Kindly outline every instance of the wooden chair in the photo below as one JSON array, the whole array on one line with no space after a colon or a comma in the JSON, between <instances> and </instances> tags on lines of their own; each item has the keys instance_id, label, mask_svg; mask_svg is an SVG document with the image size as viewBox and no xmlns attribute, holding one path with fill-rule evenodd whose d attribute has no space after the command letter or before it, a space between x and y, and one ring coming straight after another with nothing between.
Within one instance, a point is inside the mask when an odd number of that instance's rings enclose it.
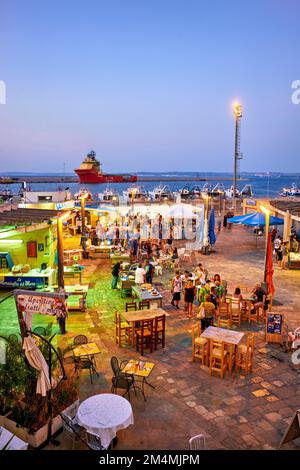
<instances>
[{"instance_id":1,"label":"wooden chair","mask_svg":"<svg viewBox=\"0 0 300 470\"><path fill-rule=\"evenodd\" d=\"M241 320L244 321L248 321L250 324L251 319L250 314L251 316L251 310L253 307L253 305L251 301L242 301L241 316Z\"/></svg>"},{"instance_id":2,"label":"wooden chair","mask_svg":"<svg viewBox=\"0 0 300 470\"><path fill-rule=\"evenodd\" d=\"M128 280L126 281L122 281L122 286L120 291L121 295L121 298L127 297L131 297L132 289L132 281Z\"/></svg>"},{"instance_id":3,"label":"wooden chair","mask_svg":"<svg viewBox=\"0 0 300 470\"><path fill-rule=\"evenodd\" d=\"M227 369L228 364L227 363L227 358L228 354L226 350L225 349L225 345L224 341L211 340L210 343L210 374L212 375L213 371L219 373L222 379L223 379L225 373Z\"/></svg>"},{"instance_id":4,"label":"wooden chair","mask_svg":"<svg viewBox=\"0 0 300 470\"><path fill-rule=\"evenodd\" d=\"M269 295L264 295L263 297L263 301L262 306L258 308L257 316L258 320L259 321L263 321L261 322L265 323L267 314L267 312L272 310L272 305L273 299L271 294ZM267 301L269 303L266 305ZM267 309L266 307L267 305Z\"/></svg>"},{"instance_id":5,"label":"wooden chair","mask_svg":"<svg viewBox=\"0 0 300 470\"><path fill-rule=\"evenodd\" d=\"M236 301L232 299L230 299L230 319L231 325L236 325L239 327L240 327L241 319L241 312L240 301L239 299Z\"/></svg>"},{"instance_id":6,"label":"wooden chair","mask_svg":"<svg viewBox=\"0 0 300 470\"><path fill-rule=\"evenodd\" d=\"M139 310L150 309L150 301L148 300L143 300L139 302Z\"/></svg>"},{"instance_id":7,"label":"wooden chair","mask_svg":"<svg viewBox=\"0 0 300 470\"><path fill-rule=\"evenodd\" d=\"M208 344L208 340L200 336L201 332L201 328L200 323L199 321L197 324L192 326L192 361L194 362L196 358L201 360L202 365L206 365L208 358L208 348L209 350Z\"/></svg>"},{"instance_id":8,"label":"wooden chair","mask_svg":"<svg viewBox=\"0 0 300 470\"><path fill-rule=\"evenodd\" d=\"M217 324L219 328L230 328L231 326L231 319L226 317L227 318L223 317L218 317Z\"/></svg>"},{"instance_id":9,"label":"wooden chair","mask_svg":"<svg viewBox=\"0 0 300 470\"><path fill-rule=\"evenodd\" d=\"M230 303L225 301L220 300L218 306L218 312L220 316L225 317L229 317L230 315Z\"/></svg>"},{"instance_id":10,"label":"wooden chair","mask_svg":"<svg viewBox=\"0 0 300 470\"><path fill-rule=\"evenodd\" d=\"M121 347L123 342L127 343L130 341L131 335L131 325L125 321L122 321L121 316L121 315L117 310L115 313L115 331L116 343Z\"/></svg>"},{"instance_id":11,"label":"wooden chair","mask_svg":"<svg viewBox=\"0 0 300 470\"><path fill-rule=\"evenodd\" d=\"M249 287L244 285L241 285L239 286L241 293L247 293L251 292L252 288Z\"/></svg>"},{"instance_id":12,"label":"wooden chair","mask_svg":"<svg viewBox=\"0 0 300 470\"><path fill-rule=\"evenodd\" d=\"M165 314L155 317L154 326L154 334L153 338L154 342L154 349L157 350L157 346L158 344L162 344L162 348L165 348L165 324L166 318Z\"/></svg>"},{"instance_id":13,"label":"wooden chair","mask_svg":"<svg viewBox=\"0 0 300 470\"><path fill-rule=\"evenodd\" d=\"M131 311L136 311L137 309L137 307L136 302L126 302L125 307L126 312Z\"/></svg>"},{"instance_id":14,"label":"wooden chair","mask_svg":"<svg viewBox=\"0 0 300 470\"><path fill-rule=\"evenodd\" d=\"M152 319L150 320L145 320L141 321L140 328L139 328L135 330L136 344L136 349L137 351L141 350L141 355L143 355L144 349L148 349L149 348L151 354L153 351L153 342L154 320Z\"/></svg>"},{"instance_id":15,"label":"wooden chair","mask_svg":"<svg viewBox=\"0 0 300 470\"><path fill-rule=\"evenodd\" d=\"M246 374L247 372L252 371L253 363L253 358L255 343L255 335L252 333L247 335L247 340L246 345L244 344L238 346L236 356L236 364L237 370L241 369L245 371Z\"/></svg>"}]
</instances>

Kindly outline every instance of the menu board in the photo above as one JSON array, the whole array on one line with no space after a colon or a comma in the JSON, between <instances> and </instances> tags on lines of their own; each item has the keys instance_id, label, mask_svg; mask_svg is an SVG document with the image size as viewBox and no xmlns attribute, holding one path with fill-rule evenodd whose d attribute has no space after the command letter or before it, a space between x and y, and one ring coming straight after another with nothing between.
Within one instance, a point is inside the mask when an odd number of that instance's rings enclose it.
<instances>
[{"instance_id":1,"label":"menu board","mask_svg":"<svg viewBox=\"0 0 300 470\"><path fill-rule=\"evenodd\" d=\"M283 315L281 314L269 312L267 315L266 326L266 334L265 332L267 342L280 343L281 343L282 339L283 325Z\"/></svg>"}]
</instances>

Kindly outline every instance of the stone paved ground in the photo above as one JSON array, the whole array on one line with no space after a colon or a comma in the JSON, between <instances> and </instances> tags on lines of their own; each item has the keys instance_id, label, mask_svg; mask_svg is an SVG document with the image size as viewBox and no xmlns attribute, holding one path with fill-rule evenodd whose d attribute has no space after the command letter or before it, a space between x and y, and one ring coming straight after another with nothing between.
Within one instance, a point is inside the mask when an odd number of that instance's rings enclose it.
<instances>
[{"instance_id":1,"label":"stone paved ground","mask_svg":"<svg viewBox=\"0 0 300 470\"><path fill-rule=\"evenodd\" d=\"M191 327L195 319L187 319L183 311L174 310L170 303L169 282L170 272L154 279L164 296L164 307L170 315L167 319L167 335L166 348L144 356L156 364L151 376L151 382L156 389L147 388L147 401L143 402L141 394L132 397L135 423L133 427L119 432L117 449L188 449L188 438L200 432L206 434L209 449L276 449L293 413L299 408L300 400L299 374L290 361L290 356L277 345L265 344L262 325L242 323L241 331L256 331L257 337L253 373L246 376L236 373L228 375L222 380L217 376L211 377L206 369L197 362L191 363ZM110 391L111 381L110 356L117 355L120 360L140 357L133 349L117 346L114 339L114 309L124 310L124 301L120 299L119 293L110 291L110 266L108 261L96 260L89 263L85 271L84 279L90 283L87 312L83 313L70 313L67 324L68 333L63 337L57 336L58 343L63 346L71 343L76 334L83 333L101 346L101 354L97 359L98 376L91 385L87 374L82 370L80 399L98 393ZM190 267L201 261L212 275L218 271L229 284L229 291L240 283L251 285L262 279L263 267L263 240L259 238L257 248L252 232L241 227L234 227L233 231L221 231L215 249L208 257L196 252L184 267ZM275 268L276 293L274 311L285 313L289 324L294 327L298 326L299 284L300 276L298 271L281 271ZM12 332L18 326L12 299L0 305L1 316L0 331ZM61 445L58 449L70 448L71 444L64 432L60 437ZM288 449L298 449L300 444L299 439L284 446ZM36 317L36 325L49 320L44 317Z\"/></svg>"}]
</instances>

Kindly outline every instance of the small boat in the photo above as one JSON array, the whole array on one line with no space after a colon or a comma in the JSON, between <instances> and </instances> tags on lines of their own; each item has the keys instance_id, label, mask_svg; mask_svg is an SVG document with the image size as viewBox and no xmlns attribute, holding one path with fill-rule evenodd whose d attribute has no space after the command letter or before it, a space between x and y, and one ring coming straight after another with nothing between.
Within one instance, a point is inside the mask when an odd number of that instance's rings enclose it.
<instances>
[{"instance_id":1,"label":"small boat","mask_svg":"<svg viewBox=\"0 0 300 470\"><path fill-rule=\"evenodd\" d=\"M99 193L95 196L99 201L109 203L118 204L119 202L119 194L115 191L107 187L103 193Z\"/></svg>"},{"instance_id":2,"label":"small boat","mask_svg":"<svg viewBox=\"0 0 300 470\"><path fill-rule=\"evenodd\" d=\"M235 197L238 198L249 197L253 197L252 187L250 184L246 184L240 192L237 187L236 189L236 193ZM232 185L230 188L225 190L225 197L229 199L231 199L233 198L234 190Z\"/></svg>"},{"instance_id":3,"label":"small boat","mask_svg":"<svg viewBox=\"0 0 300 470\"><path fill-rule=\"evenodd\" d=\"M224 186L223 183L218 183L212 188L211 193L211 197L224 197L226 191Z\"/></svg>"},{"instance_id":4,"label":"small boat","mask_svg":"<svg viewBox=\"0 0 300 470\"><path fill-rule=\"evenodd\" d=\"M187 185L185 185L178 193L181 197L182 200L200 199L201 197L202 191L199 186L195 186L191 187Z\"/></svg>"},{"instance_id":5,"label":"small boat","mask_svg":"<svg viewBox=\"0 0 300 470\"><path fill-rule=\"evenodd\" d=\"M0 200L5 201L6 201L14 196L13 192L12 191L8 189L5 189L0 191Z\"/></svg>"},{"instance_id":6,"label":"small boat","mask_svg":"<svg viewBox=\"0 0 300 470\"><path fill-rule=\"evenodd\" d=\"M211 196L212 188L211 184L207 183L205 183L202 188L201 191L201 196L203 197L207 196Z\"/></svg>"},{"instance_id":7,"label":"small boat","mask_svg":"<svg viewBox=\"0 0 300 470\"><path fill-rule=\"evenodd\" d=\"M131 186L125 191L123 191L123 195L126 201L126 202L130 203L135 202L150 202L151 198L146 190L141 186Z\"/></svg>"},{"instance_id":8,"label":"small boat","mask_svg":"<svg viewBox=\"0 0 300 470\"><path fill-rule=\"evenodd\" d=\"M151 196L152 200L157 202L166 201L174 201L174 195L171 191L168 186L164 185L159 185L152 190L154 191L149 191L149 195Z\"/></svg>"},{"instance_id":9,"label":"small boat","mask_svg":"<svg viewBox=\"0 0 300 470\"><path fill-rule=\"evenodd\" d=\"M285 197L300 197L300 188L294 183L291 184L293 185L289 188L283 188L281 192L280 191L280 196Z\"/></svg>"},{"instance_id":10,"label":"small boat","mask_svg":"<svg viewBox=\"0 0 300 470\"><path fill-rule=\"evenodd\" d=\"M91 192L86 188L80 188L78 192L74 194L74 198L76 199L80 199L83 195L87 194L86 201L90 201L94 199L93 198Z\"/></svg>"}]
</instances>

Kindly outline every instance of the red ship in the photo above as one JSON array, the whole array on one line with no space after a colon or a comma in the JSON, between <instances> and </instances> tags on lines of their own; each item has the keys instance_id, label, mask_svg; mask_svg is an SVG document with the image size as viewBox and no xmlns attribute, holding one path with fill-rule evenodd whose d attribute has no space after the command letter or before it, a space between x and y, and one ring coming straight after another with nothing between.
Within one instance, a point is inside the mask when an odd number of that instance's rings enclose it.
<instances>
[{"instance_id":1,"label":"red ship","mask_svg":"<svg viewBox=\"0 0 300 470\"><path fill-rule=\"evenodd\" d=\"M102 172L101 166L100 162L96 158L96 154L94 151L90 151L85 158L78 169L75 169L75 171L79 177L81 183L131 183L137 181L137 176L133 175L125 174L106 174Z\"/></svg>"}]
</instances>

